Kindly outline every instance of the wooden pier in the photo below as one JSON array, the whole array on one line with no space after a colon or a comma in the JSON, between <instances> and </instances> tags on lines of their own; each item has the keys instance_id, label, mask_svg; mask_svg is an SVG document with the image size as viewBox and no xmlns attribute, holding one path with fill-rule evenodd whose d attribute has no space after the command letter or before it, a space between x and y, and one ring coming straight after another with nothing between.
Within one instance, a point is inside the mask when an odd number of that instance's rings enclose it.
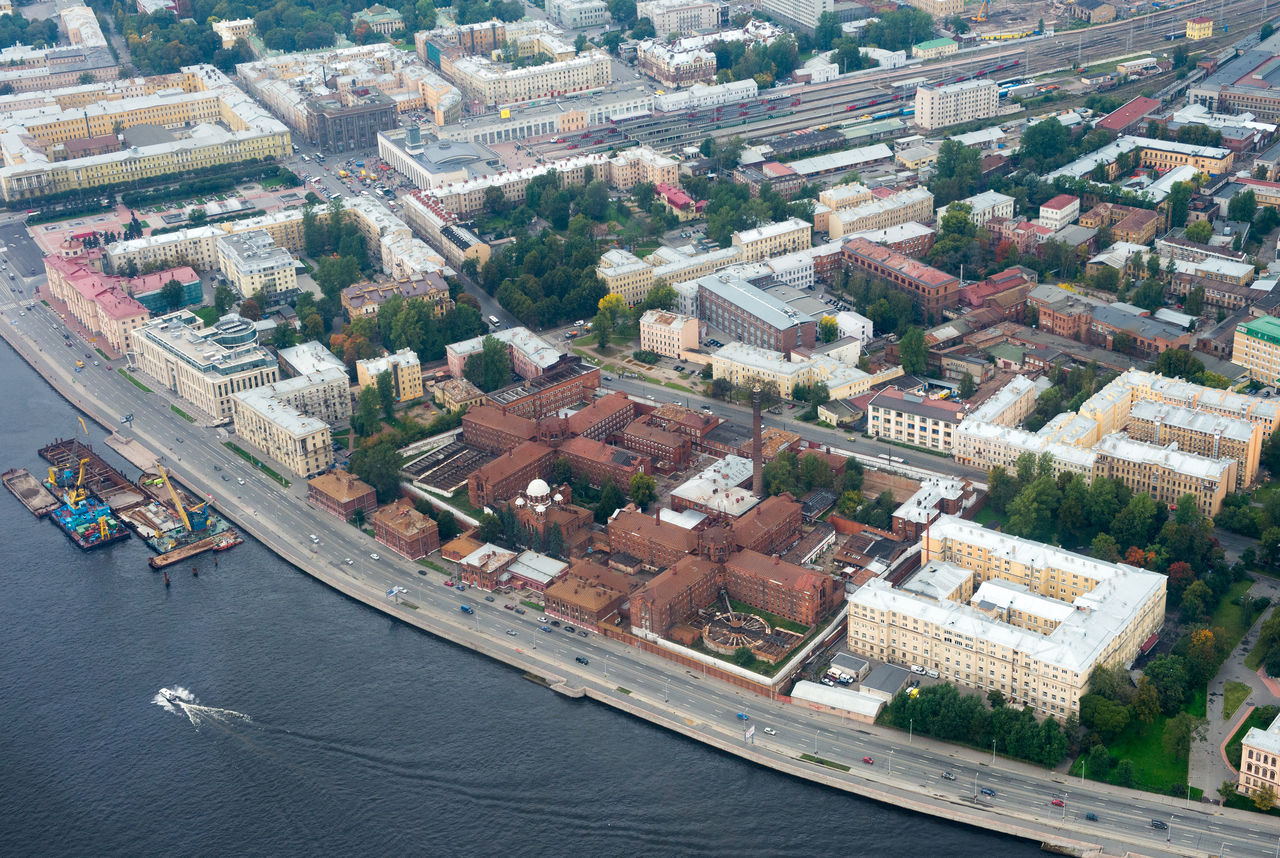
<instances>
[{"instance_id":1,"label":"wooden pier","mask_svg":"<svg viewBox=\"0 0 1280 858\"><path fill-rule=\"evenodd\" d=\"M10 469L0 476L5 486L37 517L42 517L60 506L61 502L25 469Z\"/></svg>"}]
</instances>

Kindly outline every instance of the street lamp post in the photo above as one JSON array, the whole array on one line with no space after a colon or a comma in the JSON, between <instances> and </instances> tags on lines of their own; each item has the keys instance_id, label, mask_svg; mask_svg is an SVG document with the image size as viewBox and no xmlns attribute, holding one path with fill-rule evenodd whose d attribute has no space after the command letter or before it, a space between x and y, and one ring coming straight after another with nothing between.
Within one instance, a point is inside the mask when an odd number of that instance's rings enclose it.
<instances>
[{"instance_id":1,"label":"street lamp post","mask_svg":"<svg viewBox=\"0 0 1280 858\"><path fill-rule=\"evenodd\" d=\"M889 755L888 775L891 777L892 773L892 766L894 750L891 748Z\"/></svg>"},{"instance_id":2,"label":"street lamp post","mask_svg":"<svg viewBox=\"0 0 1280 858\"><path fill-rule=\"evenodd\" d=\"M909 719L909 744L911 744L913 740L913 719Z\"/></svg>"},{"instance_id":3,"label":"street lamp post","mask_svg":"<svg viewBox=\"0 0 1280 858\"><path fill-rule=\"evenodd\" d=\"M996 743L997 741L994 737L993 739L992 764L994 764L996 759Z\"/></svg>"}]
</instances>

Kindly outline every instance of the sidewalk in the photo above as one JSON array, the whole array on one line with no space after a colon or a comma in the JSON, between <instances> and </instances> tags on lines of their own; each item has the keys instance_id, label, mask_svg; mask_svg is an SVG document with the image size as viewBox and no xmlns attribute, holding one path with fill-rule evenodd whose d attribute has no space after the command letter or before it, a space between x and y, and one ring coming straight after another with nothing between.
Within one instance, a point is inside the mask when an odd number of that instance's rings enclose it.
<instances>
[{"instance_id":1,"label":"sidewalk","mask_svg":"<svg viewBox=\"0 0 1280 858\"><path fill-rule=\"evenodd\" d=\"M1244 661L1256 639L1256 627L1269 612L1264 613L1243 637L1241 642L1228 657L1217 674L1208 684L1207 726L1203 740L1192 743L1189 764L1189 784L1203 790L1206 797L1213 797L1224 780L1235 781L1239 774L1226 763L1225 745L1249 711L1256 707L1280 702L1274 683L1266 682L1254 671L1245 666ZM1239 682L1251 687L1251 693L1228 721L1223 718L1224 693L1227 682ZM1260 576L1247 593L1252 597L1269 596L1274 604L1280 603L1280 582Z\"/></svg>"}]
</instances>

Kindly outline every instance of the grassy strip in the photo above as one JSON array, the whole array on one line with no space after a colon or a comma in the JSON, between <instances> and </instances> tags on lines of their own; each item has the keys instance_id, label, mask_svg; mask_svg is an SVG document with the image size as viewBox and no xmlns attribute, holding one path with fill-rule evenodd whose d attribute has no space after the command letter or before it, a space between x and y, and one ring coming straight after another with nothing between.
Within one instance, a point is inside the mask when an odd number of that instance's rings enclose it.
<instances>
[{"instance_id":1,"label":"grassy strip","mask_svg":"<svg viewBox=\"0 0 1280 858\"><path fill-rule=\"evenodd\" d=\"M190 423L196 423L195 419L175 405L171 405L171 410L178 415Z\"/></svg>"},{"instance_id":2,"label":"grassy strip","mask_svg":"<svg viewBox=\"0 0 1280 858\"><path fill-rule=\"evenodd\" d=\"M619 686L615 689L619 692L626 695L631 695L632 691L623 687Z\"/></svg>"},{"instance_id":3,"label":"grassy strip","mask_svg":"<svg viewBox=\"0 0 1280 858\"><path fill-rule=\"evenodd\" d=\"M95 351L101 356L103 360L110 361L111 359L102 349L95 347Z\"/></svg>"},{"instance_id":4,"label":"grassy strip","mask_svg":"<svg viewBox=\"0 0 1280 858\"><path fill-rule=\"evenodd\" d=\"M521 600L520 604L526 607L540 612L544 610L545 606L528 600Z\"/></svg>"},{"instance_id":5,"label":"grassy strip","mask_svg":"<svg viewBox=\"0 0 1280 858\"><path fill-rule=\"evenodd\" d=\"M122 368L117 370L122 376L132 383L132 384L145 393L152 393L153 391L128 372Z\"/></svg>"},{"instance_id":6,"label":"grassy strip","mask_svg":"<svg viewBox=\"0 0 1280 858\"><path fill-rule=\"evenodd\" d=\"M419 558L417 562L421 565L442 573L448 575L448 571L437 564L425 558Z\"/></svg>"},{"instance_id":7,"label":"grassy strip","mask_svg":"<svg viewBox=\"0 0 1280 858\"><path fill-rule=\"evenodd\" d=\"M849 772L851 770L850 766L805 753L800 755L801 760L814 763L845 772Z\"/></svg>"},{"instance_id":8,"label":"grassy strip","mask_svg":"<svg viewBox=\"0 0 1280 858\"><path fill-rule=\"evenodd\" d=\"M1230 719L1248 697L1252 690L1248 685L1233 680L1226 683L1224 692L1223 713L1224 720Z\"/></svg>"},{"instance_id":9,"label":"grassy strip","mask_svg":"<svg viewBox=\"0 0 1280 858\"><path fill-rule=\"evenodd\" d=\"M276 481L282 486L287 488L291 485L290 481L286 479L233 442L227 441L223 444L255 467L263 472Z\"/></svg>"},{"instance_id":10,"label":"grassy strip","mask_svg":"<svg viewBox=\"0 0 1280 858\"><path fill-rule=\"evenodd\" d=\"M432 497L441 501L467 515L478 520L483 513L478 509L471 505L467 499L455 496L453 497L446 497L442 495L433 493Z\"/></svg>"},{"instance_id":11,"label":"grassy strip","mask_svg":"<svg viewBox=\"0 0 1280 858\"><path fill-rule=\"evenodd\" d=\"M413 610L420 610L418 605L408 601L401 600L399 604L404 607Z\"/></svg>"},{"instance_id":12,"label":"grassy strip","mask_svg":"<svg viewBox=\"0 0 1280 858\"><path fill-rule=\"evenodd\" d=\"M696 391L686 386L673 382L662 382L663 386L693 395L697 395Z\"/></svg>"}]
</instances>

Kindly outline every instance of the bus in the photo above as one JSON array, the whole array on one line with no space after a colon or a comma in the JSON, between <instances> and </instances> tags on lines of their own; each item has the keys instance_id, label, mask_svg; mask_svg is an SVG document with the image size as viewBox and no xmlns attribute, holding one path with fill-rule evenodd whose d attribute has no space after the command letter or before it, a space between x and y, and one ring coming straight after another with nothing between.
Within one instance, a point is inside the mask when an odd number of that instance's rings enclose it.
<instances>
[{"instance_id":1,"label":"bus","mask_svg":"<svg viewBox=\"0 0 1280 858\"><path fill-rule=\"evenodd\" d=\"M495 315L491 315L488 319L491 325L495 330L501 327L500 320Z\"/></svg>"}]
</instances>

